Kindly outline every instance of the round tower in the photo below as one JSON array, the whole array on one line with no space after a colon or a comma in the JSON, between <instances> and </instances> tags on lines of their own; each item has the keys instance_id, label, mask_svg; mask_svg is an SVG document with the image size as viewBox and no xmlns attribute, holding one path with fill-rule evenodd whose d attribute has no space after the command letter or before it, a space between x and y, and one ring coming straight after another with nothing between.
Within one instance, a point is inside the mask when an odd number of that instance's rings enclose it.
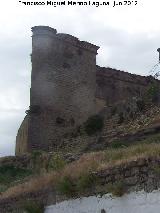
<instances>
[{"instance_id":1,"label":"round tower","mask_svg":"<svg viewBox=\"0 0 160 213\"><path fill-rule=\"evenodd\" d=\"M87 120L87 118L95 113L95 100L96 78L96 55L99 48L96 46L87 42L81 41L76 37L66 34L59 33L54 29L47 26L36 26L32 28L33 35L32 36L32 57L31 55L32 65L31 87L30 94L30 109L28 113L30 117L29 134L29 139L30 149L43 149L47 150L58 145L63 137L66 133Z\"/></svg>"}]
</instances>

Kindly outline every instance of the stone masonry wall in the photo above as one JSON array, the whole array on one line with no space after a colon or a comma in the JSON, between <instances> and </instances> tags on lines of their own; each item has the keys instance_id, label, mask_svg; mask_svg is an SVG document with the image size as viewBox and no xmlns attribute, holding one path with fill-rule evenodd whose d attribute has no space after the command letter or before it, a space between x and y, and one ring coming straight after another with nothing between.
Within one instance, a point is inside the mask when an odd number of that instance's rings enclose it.
<instances>
[{"instance_id":1,"label":"stone masonry wall","mask_svg":"<svg viewBox=\"0 0 160 213\"><path fill-rule=\"evenodd\" d=\"M110 105L126 100L133 97L141 97L146 93L147 89L153 83L160 85L160 82L152 77L153 76L147 76L149 77L132 74L118 70L110 68L101 67L97 66L96 77L96 83L97 81L96 88L96 97L99 99L105 100L107 106Z\"/></svg>"},{"instance_id":2,"label":"stone masonry wall","mask_svg":"<svg viewBox=\"0 0 160 213\"><path fill-rule=\"evenodd\" d=\"M58 33L54 28L43 26L32 27L33 36L32 37L32 58L31 56L32 64L31 88L30 101L30 109L28 113L30 117L28 132L29 150L37 149L46 150L46 151L56 149L56 147L60 145L64 134L70 131L83 122L87 120L87 118L95 113L95 100L96 78L96 55L99 47L96 46L87 42L81 41L77 38L67 34Z\"/></svg>"},{"instance_id":3,"label":"stone masonry wall","mask_svg":"<svg viewBox=\"0 0 160 213\"><path fill-rule=\"evenodd\" d=\"M26 127L26 122L23 122L17 136L17 141L16 154L21 154L27 151L38 150L55 150L62 145L64 136L71 131L77 126L87 120L88 117L101 111L106 107L126 100L133 97L139 97L144 95L147 89L153 82L159 84L159 81L150 76L148 77L139 76L113 69L96 66L96 55L99 47L96 46L87 42L81 41L75 37L67 34L57 33L56 29L44 26L32 27L33 34L32 39L32 71L30 97L30 108L28 111L28 123Z\"/></svg>"}]
</instances>

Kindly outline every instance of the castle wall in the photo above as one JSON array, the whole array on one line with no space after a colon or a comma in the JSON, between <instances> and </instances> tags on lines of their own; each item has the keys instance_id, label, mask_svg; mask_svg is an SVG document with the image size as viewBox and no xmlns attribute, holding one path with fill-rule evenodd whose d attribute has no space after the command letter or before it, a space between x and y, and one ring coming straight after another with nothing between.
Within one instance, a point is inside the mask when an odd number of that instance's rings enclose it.
<instances>
[{"instance_id":1,"label":"castle wall","mask_svg":"<svg viewBox=\"0 0 160 213\"><path fill-rule=\"evenodd\" d=\"M28 111L28 116L22 124L18 133L16 141L16 153L24 153L24 150L32 151L34 149L47 150L56 150L57 147L63 147L64 137L75 128L87 120L87 118L94 114L98 113L106 107L126 100L133 97L139 97L145 94L151 83L155 82L159 84L159 82L152 77L144 77L113 69L96 66L96 55L99 47L96 46L87 42L81 41L75 37L67 34L57 33L56 29L44 26L37 26L32 28L33 35L32 38L32 56L31 54L32 66L31 84L30 95L30 108Z\"/></svg>"},{"instance_id":2,"label":"castle wall","mask_svg":"<svg viewBox=\"0 0 160 213\"><path fill-rule=\"evenodd\" d=\"M114 104L128 99L132 97L140 97L144 95L149 87L153 82L159 84L159 81L150 76L146 77L144 76L136 75L125 72L110 68L106 68L97 66L96 79L97 84L96 85L96 97L99 99L105 100L106 102L106 106Z\"/></svg>"},{"instance_id":3,"label":"castle wall","mask_svg":"<svg viewBox=\"0 0 160 213\"><path fill-rule=\"evenodd\" d=\"M87 118L95 113L95 100L96 78L96 56L98 47L87 42L82 42L77 38L67 34L58 34L55 29L48 27L40 26L32 28L33 33L32 40L32 68L31 89L30 112L29 112L31 119L29 127L29 145L30 149L42 149L46 150L55 148L59 146L64 135L76 126L84 122Z\"/></svg>"}]
</instances>

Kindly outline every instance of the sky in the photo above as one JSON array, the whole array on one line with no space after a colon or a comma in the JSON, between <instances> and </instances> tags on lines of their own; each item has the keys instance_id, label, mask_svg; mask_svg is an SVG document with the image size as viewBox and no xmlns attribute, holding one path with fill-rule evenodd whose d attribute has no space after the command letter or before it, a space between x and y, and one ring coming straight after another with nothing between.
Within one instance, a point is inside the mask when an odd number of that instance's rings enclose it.
<instances>
[{"instance_id":1,"label":"sky","mask_svg":"<svg viewBox=\"0 0 160 213\"><path fill-rule=\"evenodd\" d=\"M100 46L97 57L97 64L101 66L114 68L141 75L149 75L149 72L158 61L158 54L156 51L160 46L160 15L159 11L160 5L160 0L143 0L131 1L131 5L124 5L124 0L122 6L117 6L113 7L113 0L109 0L109 6L73 6L67 5L67 0L65 1L66 5L54 7L55 6L46 4L47 0L41 1L32 0L32 2L44 2L46 5L27 5L17 0L1 0L0 5L0 156L14 155L16 135L19 127L25 115L25 111L29 106L29 97L31 68L30 55L32 51L31 48L31 27L39 25L45 25L55 28L60 33L66 33L71 34L77 37L81 40L87 41ZM74 0L83 2L88 0ZM118 4L120 1L116 1Z\"/></svg>"}]
</instances>

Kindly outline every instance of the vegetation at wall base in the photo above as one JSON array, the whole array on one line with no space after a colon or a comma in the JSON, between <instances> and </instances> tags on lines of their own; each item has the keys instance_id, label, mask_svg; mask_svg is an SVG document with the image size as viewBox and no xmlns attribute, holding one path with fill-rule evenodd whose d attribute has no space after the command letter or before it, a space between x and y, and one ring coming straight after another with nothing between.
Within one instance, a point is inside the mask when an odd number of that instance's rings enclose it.
<instances>
[{"instance_id":1,"label":"vegetation at wall base","mask_svg":"<svg viewBox=\"0 0 160 213\"><path fill-rule=\"evenodd\" d=\"M42 204L31 201L28 201L23 205L24 207L23 206L25 213L44 213L44 205Z\"/></svg>"},{"instance_id":2,"label":"vegetation at wall base","mask_svg":"<svg viewBox=\"0 0 160 213\"><path fill-rule=\"evenodd\" d=\"M49 171L54 170L55 171L59 171L63 169L65 167L66 163L62 156L63 155L58 154L60 153L55 153L51 158L49 162L48 169L47 170Z\"/></svg>"},{"instance_id":3,"label":"vegetation at wall base","mask_svg":"<svg viewBox=\"0 0 160 213\"><path fill-rule=\"evenodd\" d=\"M58 171L52 171L48 173L42 174L38 176L33 176L24 183L20 183L15 186L10 187L6 192L2 192L1 198L6 197L20 196L21 194L35 192L43 189L49 187L54 187L59 193L68 197L75 197L80 196L91 191L96 187L98 188L99 184L99 178L98 180L92 175L95 174L97 178L98 171L99 172L116 167L128 165L133 161L136 162L153 158L160 158L160 144L151 143L153 144L139 144L128 147L115 149L109 148L106 150L97 152L87 153L80 157L80 159L74 162L65 165L65 167ZM113 195L120 196L124 193L125 185L115 183L116 184L103 192L106 193L109 191L113 193ZM152 171L156 174L157 170L159 174L159 168ZM83 191L83 189L87 189L87 191Z\"/></svg>"},{"instance_id":4,"label":"vegetation at wall base","mask_svg":"<svg viewBox=\"0 0 160 213\"><path fill-rule=\"evenodd\" d=\"M58 182L57 186L57 190L62 194L66 195L68 197L72 197L74 196L76 192L75 190L75 186L72 179L70 177L66 176L65 176Z\"/></svg>"},{"instance_id":5,"label":"vegetation at wall base","mask_svg":"<svg viewBox=\"0 0 160 213\"><path fill-rule=\"evenodd\" d=\"M91 135L95 134L97 132L101 131L103 129L104 123L103 118L99 115L96 115L89 117L85 124L84 125L85 132L90 136Z\"/></svg>"},{"instance_id":6,"label":"vegetation at wall base","mask_svg":"<svg viewBox=\"0 0 160 213\"><path fill-rule=\"evenodd\" d=\"M155 103L155 104L158 103L160 96L160 89L158 84L154 83L152 83L146 93L145 99L150 102Z\"/></svg>"},{"instance_id":7,"label":"vegetation at wall base","mask_svg":"<svg viewBox=\"0 0 160 213\"><path fill-rule=\"evenodd\" d=\"M32 173L32 171L27 169L24 169L16 167L13 165L2 165L4 166L0 166L0 184L6 184L6 185L11 183L11 182L23 179L26 177L31 175Z\"/></svg>"},{"instance_id":8,"label":"vegetation at wall base","mask_svg":"<svg viewBox=\"0 0 160 213\"><path fill-rule=\"evenodd\" d=\"M111 194L116 197L120 197L124 195L125 191L125 186L123 182L124 181L120 181L112 184L108 184L107 189L109 193L113 193Z\"/></svg>"},{"instance_id":9,"label":"vegetation at wall base","mask_svg":"<svg viewBox=\"0 0 160 213\"><path fill-rule=\"evenodd\" d=\"M68 176L64 176L58 183L57 186L57 190L62 194L66 195L68 197L72 197L77 196L84 193L85 192L91 190L93 186L95 186L96 183L98 183L98 180L96 176L91 173L86 173L86 175L84 171L84 174L81 174L78 178L74 178L74 179Z\"/></svg>"},{"instance_id":10,"label":"vegetation at wall base","mask_svg":"<svg viewBox=\"0 0 160 213\"><path fill-rule=\"evenodd\" d=\"M88 174L84 174L80 176L76 183L76 188L78 193L84 192L85 191L93 187L98 181L97 177L93 174L89 173Z\"/></svg>"}]
</instances>

